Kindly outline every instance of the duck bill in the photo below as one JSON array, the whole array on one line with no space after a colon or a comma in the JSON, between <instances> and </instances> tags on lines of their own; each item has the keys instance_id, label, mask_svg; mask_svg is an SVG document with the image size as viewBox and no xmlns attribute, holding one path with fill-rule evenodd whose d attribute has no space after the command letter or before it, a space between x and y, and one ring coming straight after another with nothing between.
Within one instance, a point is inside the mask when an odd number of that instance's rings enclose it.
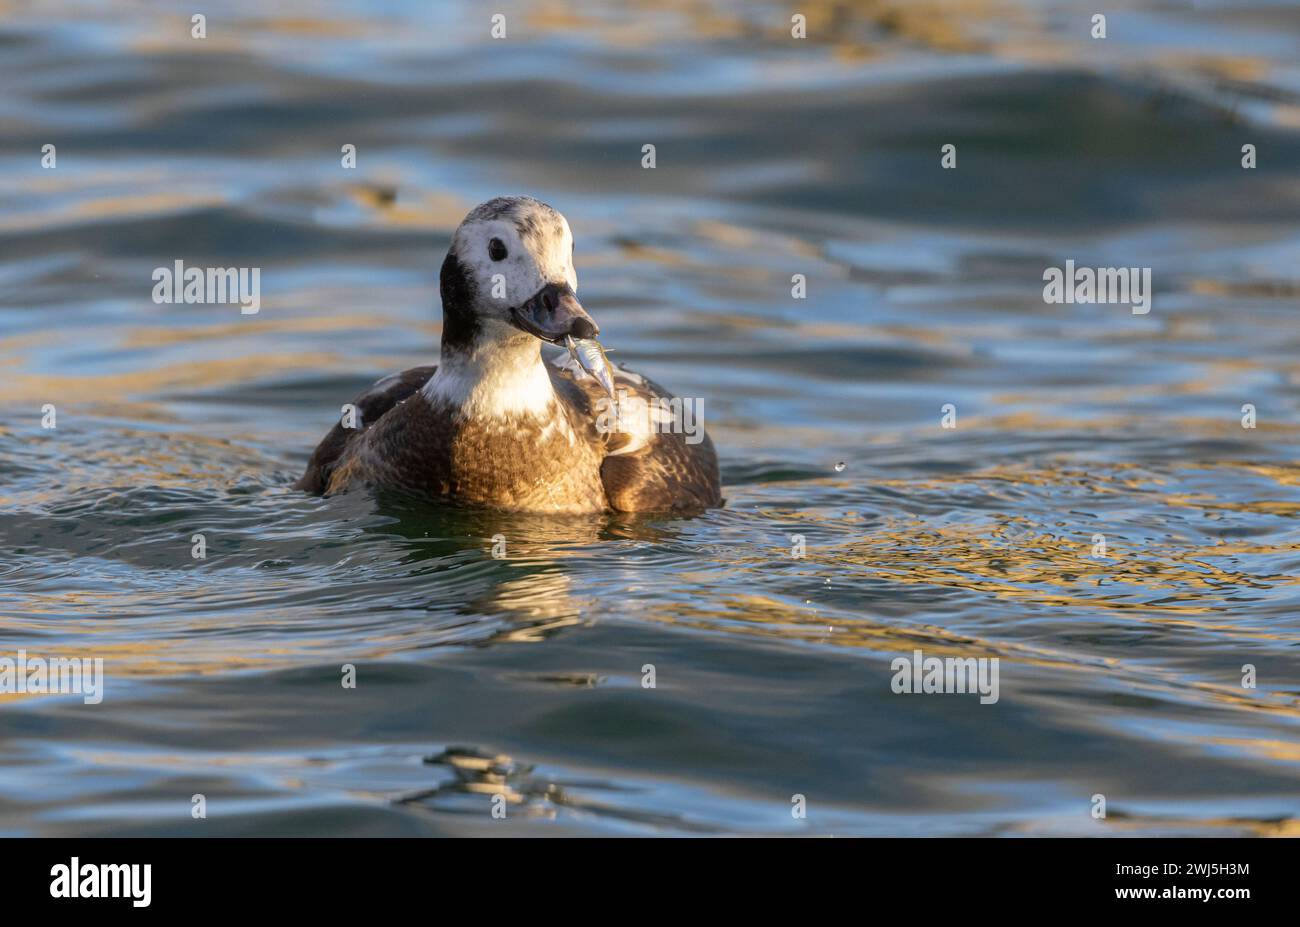
<instances>
[{"instance_id":1,"label":"duck bill","mask_svg":"<svg viewBox=\"0 0 1300 927\"><path fill-rule=\"evenodd\" d=\"M511 309L511 318L516 327L544 341L555 344L563 344L567 336L577 339L591 339L598 336L599 328L578 301L571 287L566 284L548 284L519 307Z\"/></svg>"}]
</instances>

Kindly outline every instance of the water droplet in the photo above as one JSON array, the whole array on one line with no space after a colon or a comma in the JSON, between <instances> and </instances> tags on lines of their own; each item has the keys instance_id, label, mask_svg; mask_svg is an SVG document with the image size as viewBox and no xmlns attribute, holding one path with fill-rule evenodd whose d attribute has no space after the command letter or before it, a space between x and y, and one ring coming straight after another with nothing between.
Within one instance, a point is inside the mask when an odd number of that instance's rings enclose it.
<instances>
[{"instance_id":1,"label":"water droplet","mask_svg":"<svg viewBox=\"0 0 1300 927\"><path fill-rule=\"evenodd\" d=\"M842 461L835 464L834 468L836 472L843 472L846 467L846 463Z\"/></svg>"}]
</instances>

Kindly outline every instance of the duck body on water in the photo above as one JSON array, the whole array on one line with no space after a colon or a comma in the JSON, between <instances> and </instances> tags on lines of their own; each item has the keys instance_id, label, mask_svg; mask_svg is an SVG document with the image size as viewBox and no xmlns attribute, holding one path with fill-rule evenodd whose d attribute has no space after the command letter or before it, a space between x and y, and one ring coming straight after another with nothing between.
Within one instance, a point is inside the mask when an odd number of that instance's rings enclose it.
<instances>
[{"instance_id":1,"label":"duck body on water","mask_svg":"<svg viewBox=\"0 0 1300 927\"><path fill-rule=\"evenodd\" d=\"M653 418L612 417L621 427L606 427L610 388L637 408L662 408L676 399L660 386L628 370L609 366L589 373L591 362L549 362L542 357L541 343L584 346L600 333L597 325L577 300L572 233L563 215L530 196L495 198L473 209L457 229L439 276L444 318L440 362L386 376L352 402L357 415L334 426L315 451L297 488L327 496L363 486L419 493L504 510L572 514L602 512L691 512L722 505L717 455L707 434L692 440L679 428L661 428ZM598 349L587 344L581 358L604 357Z\"/></svg>"}]
</instances>

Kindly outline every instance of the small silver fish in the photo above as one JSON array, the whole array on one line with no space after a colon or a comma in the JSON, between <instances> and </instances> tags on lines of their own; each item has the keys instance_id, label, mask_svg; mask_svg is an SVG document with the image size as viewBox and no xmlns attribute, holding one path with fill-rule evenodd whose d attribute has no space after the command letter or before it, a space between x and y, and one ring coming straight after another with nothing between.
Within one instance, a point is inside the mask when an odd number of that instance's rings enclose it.
<instances>
[{"instance_id":1,"label":"small silver fish","mask_svg":"<svg viewBox=\"0 0 1300 927\"><path fill-rule=\"evenodd\" d=\"M616 401L613 370L600 343L592 339L575 339L571 336L566 336L565 345L570 355L584 371L593 376L609 395L611 399Z\"/></svg>"}]
</instances>

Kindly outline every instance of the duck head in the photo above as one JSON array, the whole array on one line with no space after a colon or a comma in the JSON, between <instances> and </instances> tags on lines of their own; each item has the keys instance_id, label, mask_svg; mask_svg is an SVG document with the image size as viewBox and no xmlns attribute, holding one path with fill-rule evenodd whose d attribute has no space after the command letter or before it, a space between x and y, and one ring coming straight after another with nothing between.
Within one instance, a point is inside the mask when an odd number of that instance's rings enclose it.
<instances>
[{"instance_id":1,"label":"duck head","mask_svg":"<svg viewBox=\"0 0 1300 927\"><path fill-rule=\"evenodd\" d=\"M566 337L595 338L600 330L576 298L577 277L573 265L573 238L567 221L557 210L527 195L495 198L473 209L457 228L441 271L441 293L444 313L443 350L472 351L525 343L536 347L536 339L562 345Z\"/></svg>"}]
</instances>

